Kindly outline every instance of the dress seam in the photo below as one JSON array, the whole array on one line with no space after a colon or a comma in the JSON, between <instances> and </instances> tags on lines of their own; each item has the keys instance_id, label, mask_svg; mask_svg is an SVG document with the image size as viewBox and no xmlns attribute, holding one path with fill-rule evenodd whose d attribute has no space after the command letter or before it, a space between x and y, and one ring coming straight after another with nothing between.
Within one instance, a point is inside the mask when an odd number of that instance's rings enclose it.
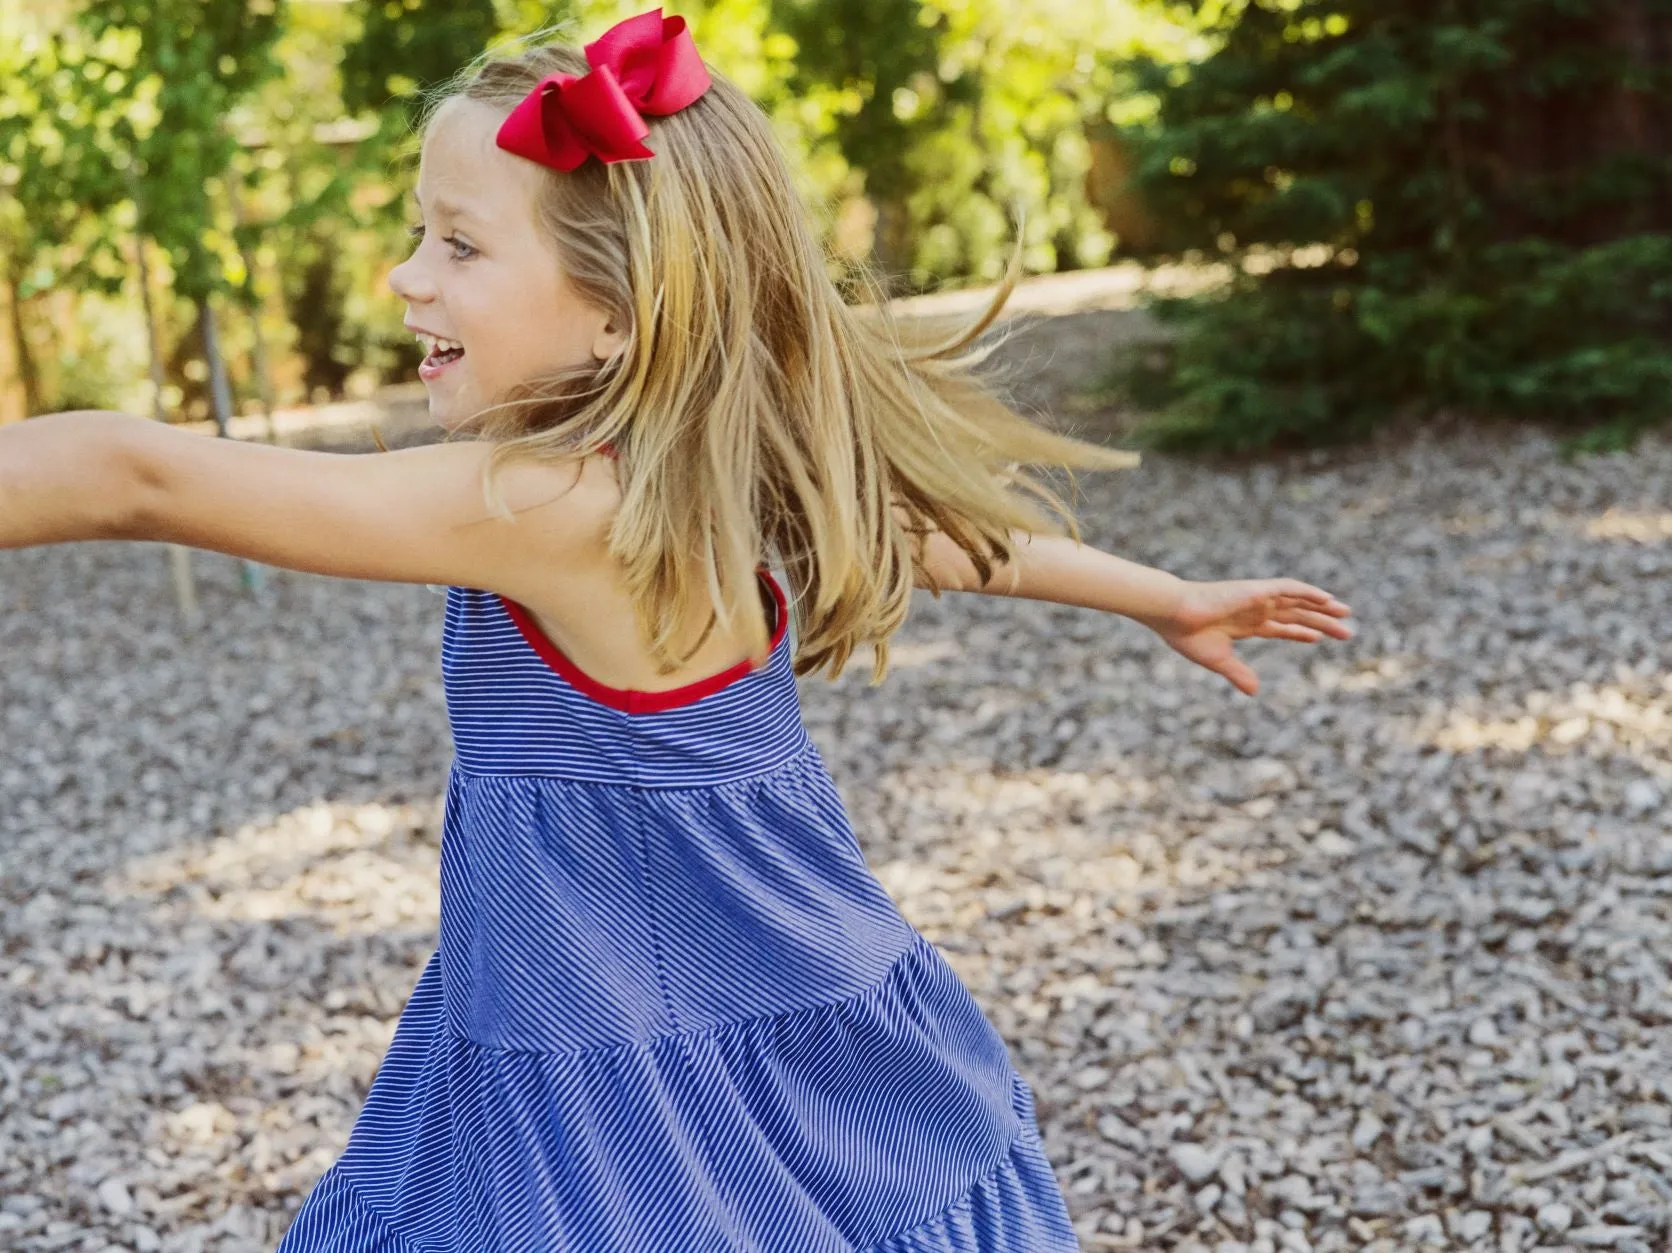
<instances>
[{"instance_id":1,"label":"dress seam","mask_svg":"<svg viewBox=\"0 0 1672 1253\"><path fill-rule=\"evenodd\" d=\"M990 1167L970 1181L960 1194L941 1210L910 1226L899 1229L864 1247L855 1253L878 1253L888 1245L938 1224L942 1224L951 1217L972 1207L977 1190L995 1181L1007 1167L1012 1168L1015 1150L1028 1139L1026 1127L1021 1127L1006 1144L998 1158Z\"/></svg>"},{"instance_id":2,"label":"dress seam","mask_svg":"<svg viewBox=\"0 0 1672 1253\"><path fill-rule=\"evenodd\" d=\"M455 1040L473 1049L486 1053L569 1060L610 1053L652 1048L663 1043L712 1036L724 1031L856 1003L878 994L897 978L902 968L913 956L933 947L926 937L914 931L911 940L880 977L872 983L846 996L807 1005L731 1019L705 1027L683 1028L664 1033L647 1040L631 1040L559 1050L529 1049L485 1043L459 1033L447 1022L443 1027Z\"/></svg>"},{"instance_id":3,"label":"dress seam","mask_svg":"<svg viewBox=\"0 0 1672 1253\"><path fill-rule=\"evenodd\" d=\"M452 770L468 779L550 780L584 786L651 793L706 792L721 788L758 782L780 772L786 772L816 750L816 743L803 730L800 740L788 754L760 769L737 775L725 775L701 782L664 785L640 780L603 779L540 771L477 771L459 764L455 752Z\"/></svg>"},{"instance_id":4,"label":"dress seam","mask_svg":"<svg viewBox=\"0 0 1672 1253\"><path fill-rule=\"evenodd\" d=\"M401 1249L407 1253L424 1253L423 1249L412 1241L407 1235L394 1225L391 1219L369 1201L352 1178L341 1169L340 1163L336 1163L326 1172L354 1206L379 1224L385 1234L398 1242Z\"/></svg>"},{"instance_id":5,"label":"dress seam","mask_svg":"<svg viewBox=\"0 0 1672 1253\"><path fill-rule=\"evenodd\" d=\"M641 808L636 811L641 868L641 877L647 919L658 986L663 1001L665 1018L674 1034L680 1033L664 953L661 924L654 894L650 863L649 825L645 811Z\"/></svg>"}]
</instances>

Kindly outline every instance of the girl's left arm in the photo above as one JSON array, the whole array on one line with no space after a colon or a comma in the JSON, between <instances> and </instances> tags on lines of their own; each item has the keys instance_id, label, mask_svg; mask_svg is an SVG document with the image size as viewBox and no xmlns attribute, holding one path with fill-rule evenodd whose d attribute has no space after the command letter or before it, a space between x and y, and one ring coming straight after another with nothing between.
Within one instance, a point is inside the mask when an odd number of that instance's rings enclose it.
<instances>
[{"instance_id":1,"label":"girl's left arm","mask_svg":"<svg viewBox=\"0 0 1672 1253\"><path fill-rule=\"evenodd\" d=\"M1011 532L1011 561L995 566L984 584L967 553L943 531L925 535L919 586L1050 601L1126 616L1153 630L1171 647L1190 660L1222 676L1247 695L1258 691L1258 676L1233 652L1235 640L1254 637L1313 643L1326 638L1347 639L1354 633L1343 620L1351 614L1348 606L1324 590L1298 580L1281 578L1196 583L1064 537Z\"/></svg>"}]
</instances>

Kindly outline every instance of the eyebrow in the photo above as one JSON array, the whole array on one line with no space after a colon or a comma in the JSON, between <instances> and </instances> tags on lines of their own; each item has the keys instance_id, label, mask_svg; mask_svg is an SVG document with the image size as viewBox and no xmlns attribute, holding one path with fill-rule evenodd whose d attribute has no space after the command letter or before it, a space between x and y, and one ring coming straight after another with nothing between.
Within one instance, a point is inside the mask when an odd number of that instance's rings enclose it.
<instances>
[{"instance_id":1,"label":"eyebrow","mask_svg":"<svg viewBox=\"0 0 1672 1253\"><path fill-rule=\"evenodd\" d=\"M438 213L458 218L467 219L483 225L483 220L469 209L443 196L437 196L435 203L435 208ZM421 213L423 206L418 192L415 187L412 192L412 196Z\"/></svg>"}]
</instances>

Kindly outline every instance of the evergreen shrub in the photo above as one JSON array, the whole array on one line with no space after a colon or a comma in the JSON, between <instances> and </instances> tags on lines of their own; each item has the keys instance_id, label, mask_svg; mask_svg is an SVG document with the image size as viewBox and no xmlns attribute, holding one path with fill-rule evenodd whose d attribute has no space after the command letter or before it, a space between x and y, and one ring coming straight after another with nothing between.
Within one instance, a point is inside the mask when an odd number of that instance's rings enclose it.
<instances>
[{"instance_id":1,"label":"evergreen shrub","mask_svg":"<svg viewBox=\"0 0 1672 1253\"><path fill-rule=\"evenodd\" d=\"M1192 6L1216 49L1191 67L1136 62L1137 83L1155 98L1154 114L1126 131L1138 154L1136 181L1163 227L1162 253L1201 250L1229 262L1232 280L1209 295L1160 303L1158 313L1176 332L1168 349L1132 369L1132 394L1158 411L1140 436L1161 446L1225 451L1355 438L1395 414L1447 411L1563 422L1592 445L1616 444L1672 414L1672 0L1199 0Z\"/></svg>"}]
</instances>

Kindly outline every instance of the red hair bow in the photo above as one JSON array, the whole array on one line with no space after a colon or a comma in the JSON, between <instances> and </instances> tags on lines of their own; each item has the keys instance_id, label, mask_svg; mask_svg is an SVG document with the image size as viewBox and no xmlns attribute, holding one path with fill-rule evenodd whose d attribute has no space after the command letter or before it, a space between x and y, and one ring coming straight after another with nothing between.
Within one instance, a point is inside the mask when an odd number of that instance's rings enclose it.
<instances>
[{"instance_id":1,"label":"red hair bow","mask_svg":"<svg viewBox=\"0 0 1672 1253\"><path fill-rule=\"evenodd\" d=\"M500 148L558 170L572 171L593 154L606 163L645 159L655 155L641 143L650 130L642 115L667 115L686 107L705 92L712 82L682 17L663 18L659 7L620 22L584 48L591 71L583 76L558 73L543 78L500 126L495 141Z\"/></svg>"}]
</instances>

